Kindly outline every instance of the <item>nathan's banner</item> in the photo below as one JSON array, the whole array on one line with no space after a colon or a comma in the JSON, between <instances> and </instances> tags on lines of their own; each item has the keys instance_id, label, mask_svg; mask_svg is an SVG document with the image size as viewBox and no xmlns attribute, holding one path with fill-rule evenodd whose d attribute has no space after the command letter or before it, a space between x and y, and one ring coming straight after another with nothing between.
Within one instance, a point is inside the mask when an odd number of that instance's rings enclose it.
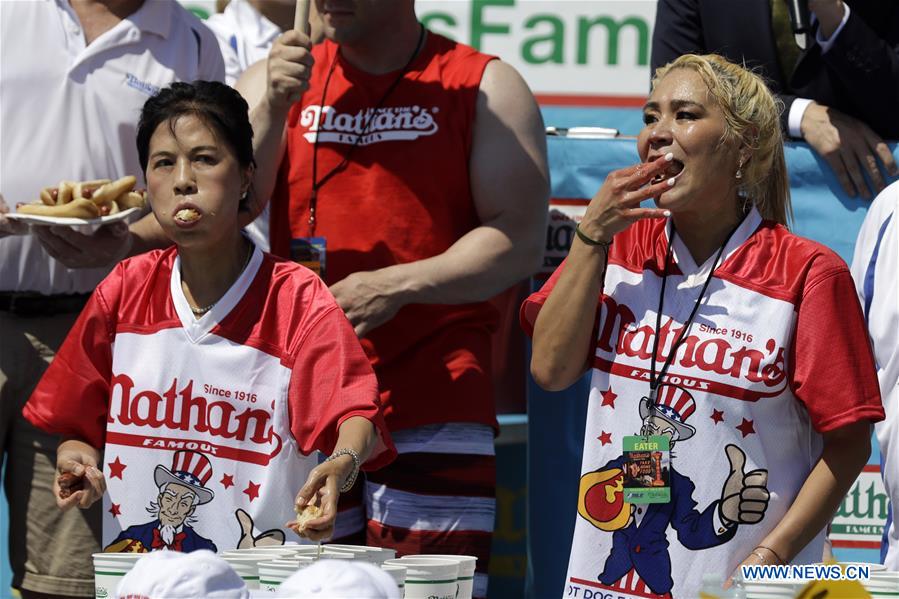
<instances>
[{"instance_id":1,"label":"nathan's banner","mask_svg":"<svg viewBox=\"0 0 899 599\"><path fill-rule=\"evenodd\" d=\"M832 522L830 537L835 549L872 549L879 550L888 508L889 500L884 487L879 466L870 463L865 468L843 501Z\"/></svg>"},{"instance_id":2,"label":"nathan's banner","mask_svg":"<svg viewBox=\"0 0 899 599\"><path fill-rule=\"evenodd\" d=\"M416 9L421 20L432 30L472 46L484 52L497 55L517 68L536 94L551 102L626 103L646 96L649 84L649 64L651 37L656 8L656 0L585 1L579 0L417 0Z\"/></svg>"},{"instance_id":3,"label":"nathan's banner","mask_svg":"<svg viewBox=\"0 0 899 599\"><path fill-rule=\"evenodd\" d=\"M496 55L518 69L542 103L620 105L641 105L649 87L649 67L651 39L657 0L416 0L417 16L429 29L487 53ZM207 16L215 10L213 0L181 0L183 4L201 16Z\"/></svg>"}]
</instances>

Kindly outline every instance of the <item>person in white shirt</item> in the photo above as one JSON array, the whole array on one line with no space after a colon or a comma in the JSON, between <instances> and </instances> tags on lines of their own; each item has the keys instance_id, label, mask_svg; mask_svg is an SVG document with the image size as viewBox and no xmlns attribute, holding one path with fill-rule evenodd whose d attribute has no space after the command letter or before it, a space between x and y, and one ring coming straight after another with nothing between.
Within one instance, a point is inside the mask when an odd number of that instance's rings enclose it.
<instances>
[{"instance_id":1,"label":"person in white shirt","mask_svg":"<svg viewBox=\"0 0 899 599\"><path fill-rule=\"evenodd\" d=\"M132 0L42 0L31 2L0 2L0 192L9 206L35 200L40 189L62 181L120 177L141 172L134 139L140 109L149 96L176 80L224 79L224 63L214 35L177 2ZM91 553L99 550L100 509L60 514L50 488L55 472L55 449L59 439L33 428L21 415L21 409L93 289L111 267L71 271L50 257L34 235L8 235L22 232L0 214L0 219L0 298L0 446L7 459L5 486L9 493L12 584L25 596L94 596ZM100 228L93 240L120 245L126 226Z\"/></svg>"},{"instance_id":2,"label":"person in white shirt","mask_svg":"<svg viewBox=\"0 0 899 599\"><path fill-rule=\"evenodd\" d=\"M899 505L899 405L899 183L893 183L877 196L871 205L857 238L851 270L866 319L873 349L886 419L875 426L881 453L883 479L892 506ZM899 531L893 514L887 521L881 553L884 564L892 570L899 570Z\"/></svg>"},{"instance_id":3,"label":"person in white shirt","mask_svg":"<svg viewBox=\"0 0 899 599\"><path fill-rule=\"evenodd\" d=\"M292 29L296 4L296 0L230 0L222 12L210 16L204 23L215 33L220 45L226 66L226 83L233 86L244 71L252 64L266 59L276 39L285 31ZM269 209L267 205L261 215L244 229L255 243L266 252L269 248ZM314 2L310 2L310 36L314 44L323 37L321 22Z\"/></svg>"},{"instance_id":4,"label":"person in white shirt","mask_svg":"<svg viewBox=\"0 0 899 599\"><path fill-rule=\"evenodd\" d=\"M222 12L211 15L204 23L216 34L226 62L226 83L233 86L243 71L257 61L266 59L273 43L282 32L292 27L296 2L292 0L231 0Z\"/></svg>"}]
</instances>

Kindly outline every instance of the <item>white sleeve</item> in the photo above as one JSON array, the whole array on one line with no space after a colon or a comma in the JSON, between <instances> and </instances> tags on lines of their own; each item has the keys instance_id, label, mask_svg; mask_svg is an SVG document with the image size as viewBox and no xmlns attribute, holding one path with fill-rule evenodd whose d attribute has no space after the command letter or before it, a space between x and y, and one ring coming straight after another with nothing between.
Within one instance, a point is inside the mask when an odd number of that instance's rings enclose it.
<instances>
[{"instance_id":1,"label":"white sleeve","mask_svg":"<svg viewBox=\"0 0 899 599\"><path fill-rule=\"evenodd\" d=\"M876 424L876 433L882 456L884 484L894 506L899 498L899 426L899 182L892 184L879 194L872 204L860 231L856 244L851 270L866 318L874 355L885 414L885 420ZM890 560L896 558L895 540L891 537Z\"/></svg>"},{"instance_id":2,"label":"white sleeve","mask_svg":"<svg viewBox=\"0 0 899 599\"><path fill-rule=\"evenodd\" d=\"M801 127L801 122L805 111L814 100L796 97L791 104L788 115L788 133L791 137L798 138L802 138Z\"/></svg>"},{"instance_id":3,"label":"white sleeve","mask_svg":"<svg viewBox=\"0 0 899 599\"><path fill-rule=\"evenodd\" d=\"M225 19L223 14L219 13L209 17L204 23L215 35L225 64L225 83L233 87L243 70L240 65L240 61L237 50L232 44L236 45L236 33L231 31L229 27L229 21Z\"/></svg>"},{"instance_id":4,"label":"white sleeve","mask_svg":"<svg viewBox=\"0 0 899 599\"><path fill-rule=\"evenodd\" d=\"M200 80L224 82L226 77L225 62L217 37L209 28L202 24L198 27L203 49L200 56L200 64L198 70L198 77Z\"/></svg>"},{"instance_id":5,"label":"white sleeve","mask_svg":"<svg viewBox=\"0 0 899 599\"><path fill-rule=\"evenodd\" d=\"M844 2L843 5L844 9L844 13L841 21L831 36L826 40L820 35L820 28L815 34L817 43L819 44L822 54L828 52L833 45L846 24L851 13L849 5Z\"/></svg>"}]
</instances>

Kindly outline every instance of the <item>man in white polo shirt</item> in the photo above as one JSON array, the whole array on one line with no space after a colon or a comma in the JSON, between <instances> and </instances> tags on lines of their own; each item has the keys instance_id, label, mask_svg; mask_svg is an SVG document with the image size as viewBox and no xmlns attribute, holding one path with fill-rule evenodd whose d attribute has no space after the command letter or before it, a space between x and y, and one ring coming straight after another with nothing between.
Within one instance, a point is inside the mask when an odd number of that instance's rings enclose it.
<instances>
[{"instance_id":1,"label":"man in white polo shirt","mask_svg":"<svg viewBox=\"0 0 899 599\"><path fill-rule=\"evenodd\" d=\"M85 180L140 174L135 141L136 126L142 104L157 90L177 80L224 80L224 63L214 35L176 2L167 0L38 0L30 2L0 2L0 192L10 207L37 199L39 190L63 180ZM15 585L25 598L39 596L94 596L91 553L99 550L99 512L76 510L60 513L51 494L57 441L36 430L21 417L21 409L75 319L88 294L110 269L70 270L48 256L34 235L3 235L15 231L0 214L0 428L0 447L7 456L5 487L10 507L10 555ZM95 240L118 246L127 229L123 226L99 229Z\"/></svg>"}]
</instances>

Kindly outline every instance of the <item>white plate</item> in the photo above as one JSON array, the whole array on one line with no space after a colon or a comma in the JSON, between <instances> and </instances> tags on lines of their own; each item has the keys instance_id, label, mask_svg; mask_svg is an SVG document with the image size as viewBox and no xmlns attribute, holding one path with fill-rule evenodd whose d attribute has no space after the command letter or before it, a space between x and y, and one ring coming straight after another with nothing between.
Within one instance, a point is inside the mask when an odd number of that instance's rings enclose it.
<instances>
[{"instance_id":1,"label":"white plate","mask_svg":"<svg viewBox=\"0 0 899 599\"><path fill-rule=\"evenodd\" d=\"M134 207L122 211L112 215L103 216L91 219L87 219L68 217L55 217L51 216L27 214L15 212L7 213L7 218L34 225L53 225L68 226L81 231L91 233L100 227L108 224L126 219L133 214L140 211L141 208Z\"/></svg>"}]
</instances>

